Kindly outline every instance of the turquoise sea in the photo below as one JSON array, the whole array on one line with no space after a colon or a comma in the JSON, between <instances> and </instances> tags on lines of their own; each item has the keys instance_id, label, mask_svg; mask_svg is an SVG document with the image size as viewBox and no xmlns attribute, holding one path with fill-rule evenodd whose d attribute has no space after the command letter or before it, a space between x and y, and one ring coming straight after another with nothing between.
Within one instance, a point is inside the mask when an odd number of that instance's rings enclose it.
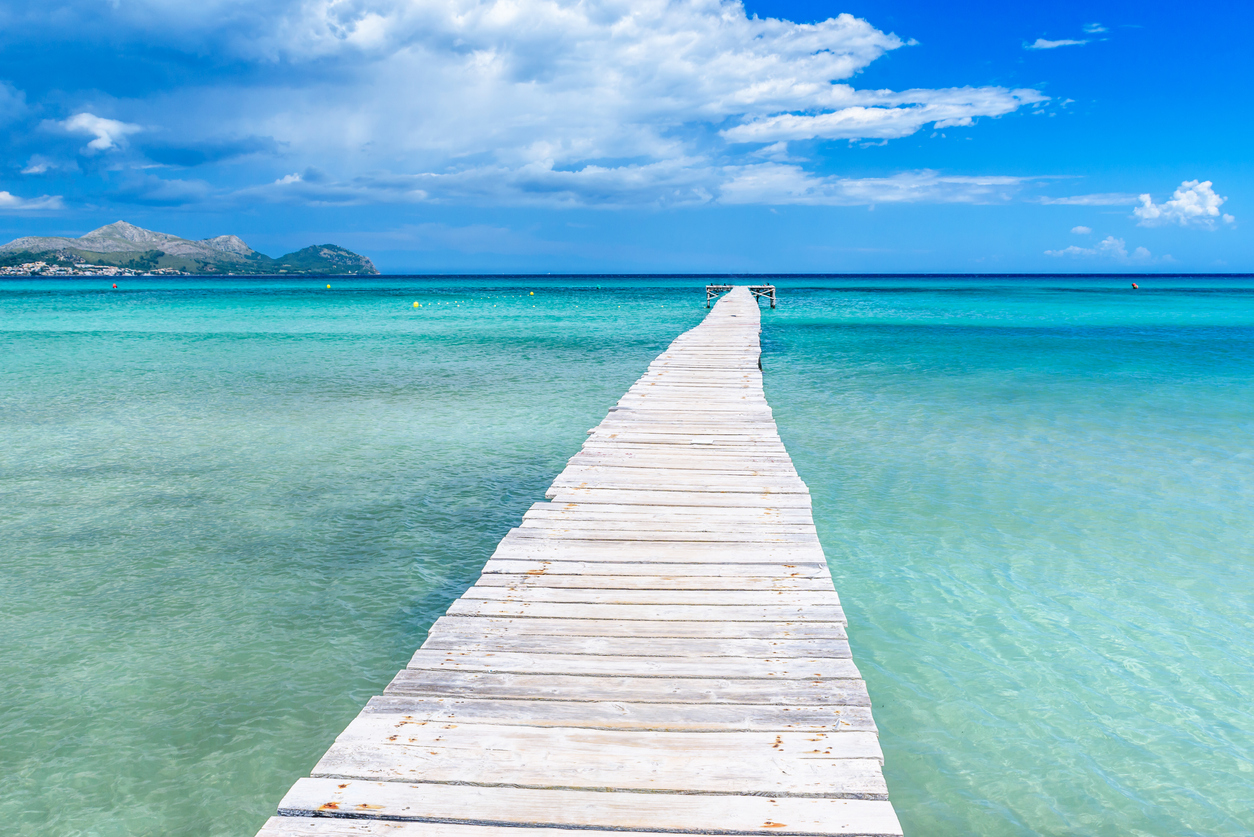
<instances>
[{"instance_id":1,"label":"turquoise sea","mask_svg":"<svg viewBox=\"0 0 1254 837\"><path fill-rule=\"evenodd\" d=\"M0 280L0 830L15 835L251 835L365 702L402 667L432 621L476 576L486 557L655 354L704 315L703 279L455 278L351 279L122 279ZM779 278L780 308L762 314L766 387L784 440L813 493L816 522L850 619L855 656L871 688L893 800L909 835L1251 835L1254 820L1254 279L1190 277L1109 278Z\"/></svg>"}]
</instances>

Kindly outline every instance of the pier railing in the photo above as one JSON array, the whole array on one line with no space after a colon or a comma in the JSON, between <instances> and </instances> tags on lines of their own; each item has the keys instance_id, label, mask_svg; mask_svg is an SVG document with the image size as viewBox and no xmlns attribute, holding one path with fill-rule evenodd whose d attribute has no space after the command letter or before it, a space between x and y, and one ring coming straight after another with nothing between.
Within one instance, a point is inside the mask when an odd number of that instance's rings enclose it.
<instances>
[{"instance_id":1,"label":"pier railing","mask_svg":"<svg viewBox=\"0 0 1254 837\"><path fill-rule=\"evenodd\" d=\"M776 290L774 285L752 285L747 287L755 301L764 298L769 299L771 309L776 308ZM712 301L722 294L731 291L734 286L730 285L711 284L706 286L706 308L710 307Z\"/></svg>"}]
</instances>

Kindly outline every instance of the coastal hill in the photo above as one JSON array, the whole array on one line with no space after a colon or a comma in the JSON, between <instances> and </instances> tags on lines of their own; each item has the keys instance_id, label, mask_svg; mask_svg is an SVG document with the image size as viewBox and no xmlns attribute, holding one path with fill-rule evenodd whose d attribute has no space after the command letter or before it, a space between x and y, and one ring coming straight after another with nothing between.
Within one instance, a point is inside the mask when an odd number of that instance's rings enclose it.
<instances>
[{"instance_id":1,"label":"coastal hill","mask_svg":"<svg viewBox=\"0 0 1254 837\"><path fill-rule=\"evenodd\" d=\"M119 220L77 238L27 236L0 247L0 266L15 266L40 261L65 268L87 265L111 266L140 272L155 270L196 274L331 274L378 275L377 270L370 259L335 245L316 245L276 258L271 258L254 250L236 235L225 235L199 240L190 240L164 233L147 230Z\"/></svg>"}]
</instances>

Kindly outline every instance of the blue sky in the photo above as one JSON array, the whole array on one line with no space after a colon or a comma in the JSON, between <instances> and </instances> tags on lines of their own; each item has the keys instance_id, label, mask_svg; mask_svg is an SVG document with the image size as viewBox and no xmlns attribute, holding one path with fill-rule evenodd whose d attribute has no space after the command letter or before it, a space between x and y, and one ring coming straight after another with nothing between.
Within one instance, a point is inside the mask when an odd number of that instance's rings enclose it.
<instances>
[{"instance_id":1,"label":"blue sky","mask_svg":"<svg viewBox=\"0 0 1254 837\"><path fill-rule=\"evenodd\" d=\"M827 272L1254 271L1250 111L1236 95L1254 63L1245 41L1254 15L1246 4L1089 3L749 2L378 0L202 0L194 5L170 0L8 0L0 9L0 235L77 234L118 219L195 239L232 232L272 256L313 243L335 242L372 256L384 271Z\"/></svg>"}]
</instances>

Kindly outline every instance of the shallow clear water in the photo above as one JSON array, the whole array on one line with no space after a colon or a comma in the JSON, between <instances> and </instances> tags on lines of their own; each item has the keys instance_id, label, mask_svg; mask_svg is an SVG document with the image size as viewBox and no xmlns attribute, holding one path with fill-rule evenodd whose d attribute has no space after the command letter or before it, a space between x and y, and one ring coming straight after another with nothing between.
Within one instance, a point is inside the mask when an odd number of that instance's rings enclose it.
<instances>
[{"instance_id":1,"label":"shallow clear water","mask_svg":"<svg viewBox=\"0 0 1254 837\"><path fill-rule=\"evenodd\" d=\"M704 314L700 280L467 279L366 281L126 280L119 292L96 280L0 282L0 640L0 822L17 835L251 834L358 710L404 663L432 620L476 577L481 563L655 353ZM764 314L765 381L783 437L815 497L815 517L849 615L856 658L871 687L892 796L909 835L1248 835L1254 828L1254 667L1248 650L1254 618L1254 378L1254 280L1147 279L1136 294L1120 279L1049 278L1026 280L780 280L781 308Z\"/></svg>"}]
</instances>

